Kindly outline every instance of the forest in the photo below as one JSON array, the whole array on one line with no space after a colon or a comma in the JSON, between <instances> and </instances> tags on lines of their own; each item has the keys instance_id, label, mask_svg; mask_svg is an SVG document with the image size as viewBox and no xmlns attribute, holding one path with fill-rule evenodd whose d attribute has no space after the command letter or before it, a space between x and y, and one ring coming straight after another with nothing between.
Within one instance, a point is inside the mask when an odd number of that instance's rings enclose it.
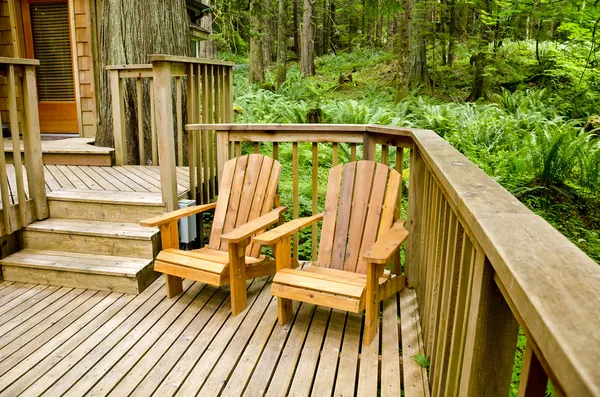
<instances>
[{"instance_id":1,"label":"forest","mask_svg":"<svg viewBox=\"0 0 600 397\"><path fill-rule=\"evenodd\" d=\"M600 2L565 0L360 0L219 0L211 8L213 23L213 42L219 58L235 61L234 96L236 123L378 123L434 130L535 212L543 217L600 264L600 115L600 74L597 31L600 20ZM310 182L301 180L300 216L310 214ZM311 155L308 145L300 155L300 166L310 169ZM282 202L292 195L285 177L281 185ZM310 253L310 242L301 236L300 256ZM319 153L319 162L331 163L330 152L324 150ZM280 153L283 162L292 154L284 147Z\"/></svg>"}]
</instances>

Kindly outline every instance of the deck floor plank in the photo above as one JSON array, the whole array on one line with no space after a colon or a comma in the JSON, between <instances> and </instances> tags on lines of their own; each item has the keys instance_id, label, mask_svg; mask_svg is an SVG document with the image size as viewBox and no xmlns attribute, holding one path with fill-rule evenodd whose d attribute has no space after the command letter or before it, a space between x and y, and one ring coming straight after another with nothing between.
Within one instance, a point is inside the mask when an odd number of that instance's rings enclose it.
<instances>
[{"instance_id":1,"label":"deck floor plank","mask_svg":"<svg viewBox=\"0 0 600 397\"><path fill-rule=\"evenodd\" d=\"M218 288L184 279L184 293L170 299L165 298L164 279L160 277L138 296L89 290L64 288L54 289L19 283L0 283L0 301L4 300L4 314L11 318L0 325L0 396L53 396L57 395L74 396L168 396L179 395L222 396L309 396L396 396L401 394L402 372L411 380L418 380L421 385L409 384L406 396L428 396L425 370L410 364L403 368L398 347L404 345L407 354L414 354L422 348L413 293L392 297L384 302L378 336L369 347L362 346L362 315L294 302L294 317L284 326L277 325L277 300L270 294L271 284L267 277L247 282L248 310L232 318L228 288ZM406 323L398 321L399 308L404 319Z\"/></svg>"}]
</instances>

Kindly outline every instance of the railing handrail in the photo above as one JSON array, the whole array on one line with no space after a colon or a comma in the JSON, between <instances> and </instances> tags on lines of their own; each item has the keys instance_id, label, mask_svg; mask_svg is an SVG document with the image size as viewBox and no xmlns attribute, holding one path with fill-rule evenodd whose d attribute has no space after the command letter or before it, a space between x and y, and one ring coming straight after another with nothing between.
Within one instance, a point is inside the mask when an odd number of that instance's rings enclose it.
<instances>
[{"instance_id":1,"label":"railing handrail","mask_svg":"<svg viewBox=\"0 0 600 397\"><path fill-rule=\"evenodd\" d=\"M232 62L218 60L214 59L204 58L189 57L173 55L163 54L153 54L148 56L149 62L170 62L175 63L198 64L210 65L225 66L233 66L236 64Z\"/></svg>"},{"instance_id":2,"label":"railing handrail","mask_svg":"<svg viewBox=\"0 0 600 397\"><path fill-rule=\"evenodd\" d=\"M493 269L494 279L504 299L526 334L532 337L533 348L546 372L569 395L600 395L600 332L598 312L600 305L600 266L548 223L530 210L500 185L433 131L420 129L373 125L277 124L194 124L185 126L188 131L201 131L212 130L228 136L222 138L222 145L243 141L252 142L285 141L277 137L288 137L287 141L322 142L336 141L335 136L344 136L337 142L357 143L356 135L363 135L363 143L370 141L404 143L408 137L423 158L424 162L469 235L486 256ZM328 133L324 140L319 136L324 132ZM411 179L410 184L418 182Z\"/></svg>"},{"instance_id":3,"label":"railing handrail","mask_svg":"<svg viewBox=\"0 0 600 397\"><path fill-rule=\"evenodd\" d=\"M1 57L0 58L0 64L24 65L35 66L36 66L40 65L40 61L36 59L23 58Z\"/></svg>"},{"instance_id":4,"label":"railing handrail","mask_svg":"<svg viewBox=\"0 0 600 397\"><path fill-rule=\"evenodd\" d=\"M487 255L496 273L502 293L525 331L534 337L541 354L562 386L569 395L599 395L600 391L600 327L598 312L600 305L600 266L542 218L534 213L437 134L428 130L412 130L413 139L430 168L446 191L447 196Z\"/></svg>"}]
</instances>

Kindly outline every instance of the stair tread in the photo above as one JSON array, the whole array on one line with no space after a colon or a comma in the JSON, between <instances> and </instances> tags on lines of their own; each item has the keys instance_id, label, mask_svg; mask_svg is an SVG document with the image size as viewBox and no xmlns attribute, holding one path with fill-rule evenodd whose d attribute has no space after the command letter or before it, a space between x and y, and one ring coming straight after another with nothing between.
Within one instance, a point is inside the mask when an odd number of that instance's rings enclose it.
<instances>
[{"instance_id":1,"label":"stair tread","mask_svg":"<svg viewBox=\"0 0 600 397\"><path fill-rule=\"evenodd\" d=\"M85 202L103 204L122 204L135 205L165 207L162 198L161 193L141 192L124 192L118 191L90 190L67 189L63 190L58 190L46 193L48 200Z\"/></svg>"},{"instance_id":2,"label":"stair tread","mask_svg":"<svg viewBox=\"0 0 600 397\"><path fill-rule=\"evenodd\" d=\"M152 260L147 259L78 253L44 250L24 249L18 252L0 260L0 265L7 265L33 268L57 270L69 271L82 273L112 275L130 277L135 277L137 273L152 263Z\"/></svg>"},{"instance_id":3,"label":"stair tread","mask_svg":"<svg viewBox=\"0 0 600 397\"><path fill-rule=\"evenodd\" d=\"M151 240L158 232L158 228L154 227L145 227L135 223L116 222L57 218L50 218L45 220L33 223L27 226L25 230L30 231L49 232L65 234L73 234L93 236L134 239L143 240Z\"/></svg>"}]
</instances>

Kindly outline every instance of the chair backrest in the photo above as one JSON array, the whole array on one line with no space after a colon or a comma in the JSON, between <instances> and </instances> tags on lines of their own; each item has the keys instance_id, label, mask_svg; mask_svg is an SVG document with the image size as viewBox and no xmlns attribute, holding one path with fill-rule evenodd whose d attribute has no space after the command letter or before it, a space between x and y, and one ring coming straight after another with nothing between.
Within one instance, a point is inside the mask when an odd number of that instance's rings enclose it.
<instances>
[{"instance_id":1,"label":"chair backrest","mask_svg":"<svg viewBox=\"0 0 600 397\"><path fill-rule=\"evenodd\" d=\"M366 263L362 260L362 256L376 240L378 236L390 229L393 224L398 203L398 196L401 180L400 174L396 171L383 164L365 160L332 167L329 176L317 266L330 268L366 274L367 268Z\"/></svg>"},{"instance_id":2,"label":"chair backrest","mask_svg":"<svg viewBox=\"0 0 600 397\"><path fill-rule=\"evenodd\" d=\"M221 234L226 233L246 223L270 212L273 208L281 167L280 163L269 157L259 154L251 154L229 160L225 163L219 189L210 238L208 246L213 249L227 250L227 243L220 241ZM251 244L246 251L247 255L258 256L260 252L260 247Z\"/></svg>"}]
</instances>

